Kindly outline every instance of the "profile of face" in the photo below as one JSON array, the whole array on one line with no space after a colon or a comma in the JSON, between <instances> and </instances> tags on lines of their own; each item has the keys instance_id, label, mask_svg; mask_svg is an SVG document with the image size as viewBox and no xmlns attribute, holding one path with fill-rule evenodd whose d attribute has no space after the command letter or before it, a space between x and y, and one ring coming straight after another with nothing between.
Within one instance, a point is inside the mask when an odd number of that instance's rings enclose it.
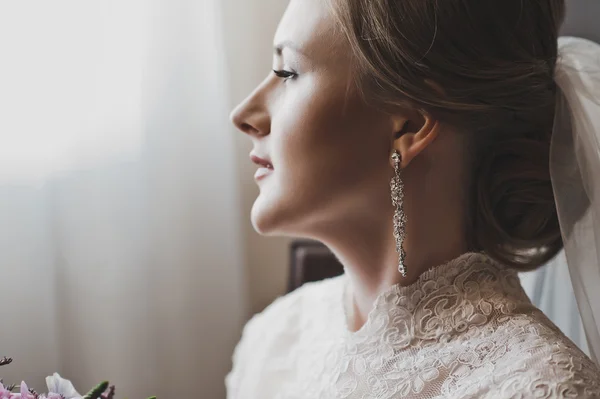
<instances>
[{"instance_id":1,"label":"profile of face","mask_svg":"<svg viewBox=\"0 0 600 399\"><path fill-rule=\"evenodd\" d=\"M231 114L233 123L252 139L254 163L264 163L255 176L261 191L252 208L251 217L254 228L261 234L291 235L318 238L340 222L358 220L392 206L389 196L389 181L393 173L389 160L395 125L391 118L365 102L359 94L353 79L351 50L343 35L336 27L335 19L326 2L319 0L291 0L275 34L273 69L264 80Z\"/></svg>"}]
</instances>

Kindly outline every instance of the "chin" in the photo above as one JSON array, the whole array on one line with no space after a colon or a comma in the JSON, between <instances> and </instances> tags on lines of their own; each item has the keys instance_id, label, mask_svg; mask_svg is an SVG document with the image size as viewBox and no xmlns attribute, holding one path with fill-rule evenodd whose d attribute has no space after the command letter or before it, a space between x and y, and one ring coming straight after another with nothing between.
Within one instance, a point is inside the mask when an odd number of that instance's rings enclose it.
<instances>
[{"instance_id":1,"label":"chin","mask_svg":"<svg viewBox=\"0 0 600 399\"><path fill-rule=\"evenodd\" d=\"M299 209L284 201L276 200L274 197L266 198L261 193L254 203L251 212L251 223L256 232L265 236L294 236L299 233L296 225L298 222L298 217L301 213Z\"/></svg>"},{"instance_id":2,"label":"chin","mask_svg":"<svg viewBox=\"0 0 600 399\"><path fill-rule=\"evenodd\" d=\"M255 231L261 235L272 235L276 234L281 221L277 216L277 206L273 206L276 204L268 204L259 196L254 203L251 212L251 222Z\"/></svg>"}]
</instances>

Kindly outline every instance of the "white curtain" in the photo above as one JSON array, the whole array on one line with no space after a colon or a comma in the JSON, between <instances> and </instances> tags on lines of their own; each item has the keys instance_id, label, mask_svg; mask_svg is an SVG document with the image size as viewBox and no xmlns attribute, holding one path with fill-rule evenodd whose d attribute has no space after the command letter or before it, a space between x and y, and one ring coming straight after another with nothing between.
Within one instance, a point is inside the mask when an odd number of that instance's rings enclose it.
<instances>
[{"instance_id":1,"label":"white curtain","mask_svg":"<svg viewBox=\"0 0 600 399\"><path fill-rule=\"evenodd\" d=\"M43 377L57 371L73 381L82 392L105 378L116 384L119 397L144 398L148 396L224 398L223 377L229 368L231 352L247 315L244 255L234 134L227 117L230 106L220 0L106 0L0 1L0 278L2 282L0 310L0 354L15 357L14 364L0 369L0 376L11 382L25 381L43 392Z\"/></svg>"}]
</instances>

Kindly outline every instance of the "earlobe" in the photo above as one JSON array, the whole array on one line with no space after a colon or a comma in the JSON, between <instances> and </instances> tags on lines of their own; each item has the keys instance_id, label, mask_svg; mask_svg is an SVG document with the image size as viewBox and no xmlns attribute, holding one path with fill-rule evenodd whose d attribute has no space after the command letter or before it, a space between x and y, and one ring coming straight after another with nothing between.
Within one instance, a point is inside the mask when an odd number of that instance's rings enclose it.
<instances>
[{"instance_id":1,"label":"earlobe","mask_svg":"<svg viewBox=\"0 0 600 399\"><path fill-rule=\"evenodd\" d=\"M402 120L400 119L396 120L394 126L400 128L395 134L393 144L393 149L397 150L401 155L402 159L401 168L405 168L410 162L430 145L437 137L439 130L439 121L432 118L428 113L420 113L420 117L415 120L407 119Z\"/></svg>"}]
</instances>

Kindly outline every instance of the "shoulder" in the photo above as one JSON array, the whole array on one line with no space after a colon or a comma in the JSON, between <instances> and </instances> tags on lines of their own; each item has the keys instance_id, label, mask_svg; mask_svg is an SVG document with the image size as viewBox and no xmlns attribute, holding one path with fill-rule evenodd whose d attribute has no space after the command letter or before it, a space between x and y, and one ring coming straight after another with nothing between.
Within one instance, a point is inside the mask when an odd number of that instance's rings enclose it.
<instances>
[{"instance_id":1,"label":"shoulder","mask_svg":"<svg viewBox=\"0 0 600 399\"><path fill-rule=\"evenodd\" d=\"M506 367L506 372L503 377L499 379L496 390L489 397L509 397L553 399L564 398L600 398L600 372L598 368L587 356L577 349L569 348L554 348L549 346L531 355L527 362L515 362L522 366L516 370L509 372L510 368Z\"/></svg>"},{"instance_id":2,"label":"shoulder","mask_svg":"<svg viewBox=\"0 0 600 399\"><path fill-rule=\"evenodd\" d=\"M541 312L515 318L510 333L511 334L497 341L504 344L504 354L495 365L495 375L497 384L491 397L510 397L563 398L567 397L588 398L600 398L600 368L570 340L548 319ZM501 328L495 338L503 335Z\"/></svg>"},{"instance_id":3,"label":"shoulder","mask_svg":"<svg viewBox=\"0 0 600 399\"><path fill-rule=\"evenodd\" d=\"M234 350L232 358L233 368L226 377L226 387L230 397L235 397L240 388L243 379L258 372L255 365L267 363L277 357L286 356L286 352L300 337L304 331L321 327L326 329L326 323L329 313L337 311L335 307L331 305L340 300L343 287L344 275L316 282L307 283L293 292L275 299L270 305L261 312L253 316L244 327L241 338Z\"/></svg>"},{"instance_id":4,"label":"shoulder","mask_svg":"<svg viewBox=\"0 0 600 399\"><path fill-rule=\"evenodd\" d=\"M300 331L309 319L314 319L319 317L328 318L327 312L333 312L335 308L332 304L340 301L345 276L340 276L319 281L307 283L292 292L277 298L261 312L254 315L246 324L243 330L242 337L236 348L235 357L241 357L245 347L253 350L282 335L290 336L295 330Z\"/></svg>"},{"instance_id":5,"label":"shoulder","mask_svg":"<svg viewBox=\"0 0 600 399\"><path fill-rule=\"evenodd\" d=\"M262 330L267 325L271 330L277 326L284 327L294 325L298 325L300 321L308 315L314 316L320 312L328 311L332 310L331 304L341 301L341 296L343 288L344 277L343 275L315 282L310 282L303 285L294 291L285 295L279 297L275 300L261 312L255 315L249 322L245 330Z\"/></svg>"}]
</instances>

